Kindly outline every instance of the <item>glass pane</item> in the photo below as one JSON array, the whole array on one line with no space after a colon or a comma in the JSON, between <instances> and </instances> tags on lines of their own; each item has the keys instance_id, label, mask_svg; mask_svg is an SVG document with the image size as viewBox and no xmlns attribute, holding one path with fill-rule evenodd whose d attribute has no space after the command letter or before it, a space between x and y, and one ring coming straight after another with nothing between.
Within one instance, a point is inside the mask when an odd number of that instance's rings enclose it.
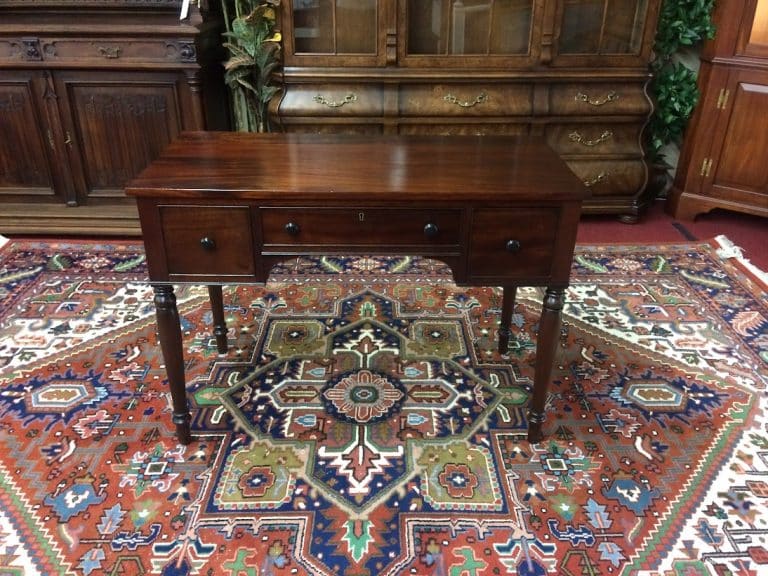
<instances>
[{"instance_id":1,"label":"glass pane","mask_svg":"<svg viewBox=\"0 0 768 576\"><path fill-rule=\"evenodd\" d=\"M377 41L377 25L376 18L377 0L337 0L336 17L337 43L336 52L350 54L375 54Z\"/></svg>"},{"instance_id":2,"label":"glass pane","mask_svg":"<svg viewBox=\"0 0 768 576\"><path fill-rule=\"evenodd\" d=\"M564 0L563 17L559 50L560 54L636 54L640 52L646 21L648 0Z\"/></svg>"},{"instance_id":3,"label":"glass pane","mask_svg":"<svg viewBox=\"0 0 768 576\"><path fill-rule=\"evenodd\" d=\"M377 0L293 0L294 38L296 53L335 54L375 54L377 42L376 24Z\"/></svg>"},{"instance_id":4,"label":"glass pane","mask_svg":"<svg viewBox=\"0 0 768 576\"><path fill-rule=\"evenodd\" d=\"M749 44L768 45L768 0L758 0L750 36Z\"/></svg>"},{"instance_id":5,"label":"glass pane","mask_svg":"<svg viewBox=\"0 0 768 576\"><path fill-rule=\"evenodd\" d=\"M295 52L300 53L332 53L334 49L333 6L332 0L293 0L293 9Z\"/></svg>"},{"instance_id":6,"label":"glass pane","mask_svg":"<svg viewBox=\"0 0 768 576\"><path fill-rule=\"evenodd\" d=\"M408 50L410 54L477 55L528 54L532 15L534 0L408 0Z\"/></svg>"}]
</instances>

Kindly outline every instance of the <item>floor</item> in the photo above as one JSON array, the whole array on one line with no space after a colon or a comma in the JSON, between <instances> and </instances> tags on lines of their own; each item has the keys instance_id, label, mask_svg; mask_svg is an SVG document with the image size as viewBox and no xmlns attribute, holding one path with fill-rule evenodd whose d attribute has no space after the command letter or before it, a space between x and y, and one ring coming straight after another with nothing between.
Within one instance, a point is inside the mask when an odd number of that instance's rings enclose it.
<instances>
[{"instance_id":1,"label":"floor","mask_svg":"<svg viewBox=\"0 0 768 576\"><path fill-rule=\"evenodd\" d=\"M647 211L638 224L630 225L621 223L613 216L584 216L579 227L578 243L587 244L612 243L648 243L677 242L695 240L707 240L723 234L734 244L742 249L744 257L760 270L768 272L768 219L750 215L720 210L698 216L695 221L676 221L664 211L664 200L657 200Z\"/></svg>"}]
</instances>

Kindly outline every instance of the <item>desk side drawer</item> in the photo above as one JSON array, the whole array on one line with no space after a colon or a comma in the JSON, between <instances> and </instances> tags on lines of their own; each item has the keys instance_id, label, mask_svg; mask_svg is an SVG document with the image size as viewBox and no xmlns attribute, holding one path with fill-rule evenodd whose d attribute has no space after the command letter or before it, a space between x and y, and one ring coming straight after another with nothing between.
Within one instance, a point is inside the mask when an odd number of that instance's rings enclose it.
<instances>
[{"instance_id":1,"label":"desk side drawer","mask_svg":"<svg viewBox=\"0 0 768 576\"><path fill-rule=\"evenodd\" d=\"M521 207L523 208L478 209L473 212L469 264L469 273L473 279L494 278L509 280L525 280L547 278L552 272L559 216L559 210L555 208Z\"/></svg>"},{"instance_id":2,"label":"desk side drawer","mask_svg":"<svg viewBox=\"0 0 768 576\"><path fill-rule=\"evenodd\" d=\"M255 263L250 208L246 206L200 206L162 205L158 207L168 274L172 276L205 275L240 276L253 276L255 272Z\"/></svg>"},{"instance_id":3,"label":"desk side drawer","mask_svg":"<svg viewBox=\"0 0 768 576\"><path fill-rule=\"evenodd\" d=\"M290 248L334 246L340 247L347 246L370 249L373 253L378 248L393 246L459 247L460 242L461 210L449 210L365 208L342 209L314 208L261 208L263 250Z\"/></svg>"}]
</instances>

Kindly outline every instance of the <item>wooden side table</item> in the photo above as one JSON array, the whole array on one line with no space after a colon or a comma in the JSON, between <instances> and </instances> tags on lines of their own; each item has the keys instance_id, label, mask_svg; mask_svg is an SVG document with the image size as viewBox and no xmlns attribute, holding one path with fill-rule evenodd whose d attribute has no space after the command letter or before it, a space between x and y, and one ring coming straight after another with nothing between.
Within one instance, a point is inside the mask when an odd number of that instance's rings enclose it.
<instances>
[{"instance_id":1,"label":"wooden side table","mask_svg":"<svg viewBox=\"0 0 768 576\"><path fill-rule=\"evenodd\" d=\"M173 418L181 444L191 441L180 326L173 284L202 283L209 285L218 348L223 354L227 350L221 284L265 283L272 265L286 258L314 254L422 255L447 262L458 284L503 286L499 350L506 353L517 286L546 286L537 345L533 393L529 413L528 441L540 442L547 393L582 202L588 191L543 140L508 137L372 137L194 132L184 134L126 188L137 199L149 270L149 278L154 288L158 328L174 409Z\"/></svg>"}]
</instances>

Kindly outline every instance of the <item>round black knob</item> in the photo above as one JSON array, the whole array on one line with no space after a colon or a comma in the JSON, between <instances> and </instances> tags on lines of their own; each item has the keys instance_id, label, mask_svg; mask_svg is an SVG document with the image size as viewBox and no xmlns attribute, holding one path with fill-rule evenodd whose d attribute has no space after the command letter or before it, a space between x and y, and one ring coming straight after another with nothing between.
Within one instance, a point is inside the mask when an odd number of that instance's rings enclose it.
<instances>
[{"instance_id":1,"label":"round black knob","mask_svg":"<svg viewBox=\"0 0 768 576\"><path fill-rule=\"evenodd\" d=\"M435 238L439 233L439 229L437 225L433 223L427 223L424 227L424 235L428 238Z\"/></svg>"},{"instance_id":2,"label":"round black knob","mask_svg":"<svg viewBox=\"0 0 768 576\"><path fill-rule=\"evenodd\" d=\"M206 236L207 237L203 237L200 241L200 244L204 250L214 250L216 247L216 243L214 239Z\"/></svg>"},{"instance_id":3,"label":"round black knob","mask_svg":"<svg viewBox=\"0 0 768 576\"><path fill-rule=\"evenodd\" d=\"M300 229L299 225L293 222L288 222L284 227L285 232L291 236L295 236L299 234L300 230Z\"/></svg>"},{"instance_id":4,"label":"round black knob","mask_svg":"<svg viewBox=\"0 0 768 576\"><path fill-rule=\"evenodd\" d=\"M520 241L512 239L513 240L508 240L505 247L507 251L511 253L515 253L519 251L521 249L521 245Z\"/></svg>"}]
</instances>

